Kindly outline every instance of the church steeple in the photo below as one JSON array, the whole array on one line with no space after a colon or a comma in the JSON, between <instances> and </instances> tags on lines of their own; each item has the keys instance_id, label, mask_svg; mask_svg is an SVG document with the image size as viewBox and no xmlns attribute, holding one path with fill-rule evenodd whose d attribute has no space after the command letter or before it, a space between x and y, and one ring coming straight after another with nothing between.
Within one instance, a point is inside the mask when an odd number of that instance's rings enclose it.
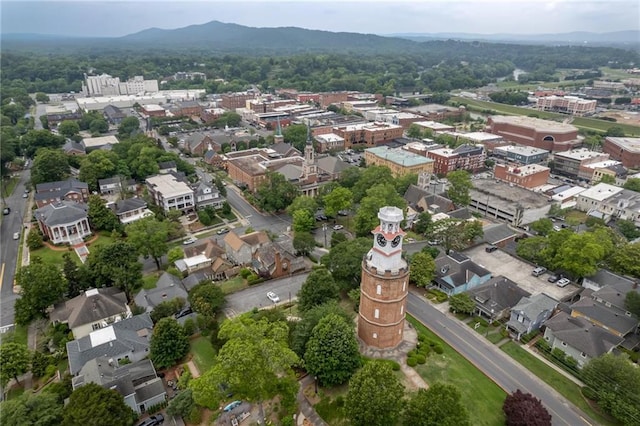
<instances>
[{"instance_id":1,"label":"church steeple","mask_svg":"<svg viewBox=\"0 0 640 426\"><path fill-rule=\"evenodd\" d=\"M274 143L279 143L284 142L284 138L282 134L280 120L278 115L277 118L277 122L276 133L274 136Z\"/></svg>"},{"instance_id":2,"label":"church steeple","mask_svg":"<svg viewBox=\"0 0 640 426\"><path fill-rule=\"evenodd\" d=\"M317 168L315 156L315 152L311 136L310 126L307 126L307 139L306 144L304 150L304 155L303 174L307 177L317 174Z\"/></svg>"}]
</instances>

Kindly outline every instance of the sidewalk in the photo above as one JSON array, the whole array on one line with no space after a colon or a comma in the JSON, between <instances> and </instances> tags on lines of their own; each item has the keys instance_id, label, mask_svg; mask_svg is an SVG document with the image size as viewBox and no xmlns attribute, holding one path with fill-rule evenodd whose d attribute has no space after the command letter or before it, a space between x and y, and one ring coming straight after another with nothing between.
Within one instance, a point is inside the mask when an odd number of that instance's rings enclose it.
<instances>
[{"instance_id":1,"label":"sidewalk","mask_svg":"<svg viewBox=\"0 0 640 426\"><path fill-rule=\"evenodd\" d=\"M304 425L305 418L310 422L312 426L328 426L320 417L314 409L312 405L304 394L304 390L314 382L313 376L308 375L299 380L299 390L297 395L297 399L300 411L295 422L299 426Z\"/></svg>"},{"instance_id":2,"label":"sidewalk","mask_svg":"<svg viewBox=\"0 0 640 426\"><path fill-rule=\"evenodd\" d=\"M564 370L560 367L556 365L537 352L537 350L531 348L528 343L520 346L530 354L546 364L547 365L552 368L560 374L561 374L579 386L583 387L586 385L582 381L577 378Z\"/></svg>"}]
</instances>

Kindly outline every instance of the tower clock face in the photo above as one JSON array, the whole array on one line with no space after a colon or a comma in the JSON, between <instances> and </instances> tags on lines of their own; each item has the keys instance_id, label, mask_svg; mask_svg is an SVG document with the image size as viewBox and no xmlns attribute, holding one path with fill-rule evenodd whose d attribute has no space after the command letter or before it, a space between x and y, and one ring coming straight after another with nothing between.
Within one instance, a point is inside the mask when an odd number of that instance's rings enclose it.
<instances>
[{"instance_id":1,"label":"tower clock face","mask_svg":"<svg viewBox=\"0 0 640 426\"><path fill-rule=\"evenodd\" d=\"M396 247L400 244L401 240L401 236L399 235L392 240L391 245L391 246L395 248Z\"/></svg>"},{"instance_id":2,"label":"tower clock face","mask_svg":"<svg viewBox=\"0 0 640 426\"><path fill-rule=\"evenodd\" d=\"M377 237L376 237L378 245L382 247L385 247L387 243L387 241L383 234L377 234Z\"/></svg>"}]
</instances>

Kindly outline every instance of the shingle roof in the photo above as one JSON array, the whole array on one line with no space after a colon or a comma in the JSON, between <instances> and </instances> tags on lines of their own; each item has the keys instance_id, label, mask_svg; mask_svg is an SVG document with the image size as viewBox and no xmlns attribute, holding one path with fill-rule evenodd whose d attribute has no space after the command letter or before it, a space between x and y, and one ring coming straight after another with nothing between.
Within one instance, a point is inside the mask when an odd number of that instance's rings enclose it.
<instances>
[{"instance_id":1,"label":"shingle roof","mask_svg":"<svg viewBox=\"0 0 640 426\"><path fill-rule=\"evenodd\" d=\"M166 162L162 162L158 163L160 170L176 168L177 166L175 162L176 161L164 161Z\"/></svg>"},{"instance_id":2,"label":"shingle roof","mask_svg":"<svg viewBox=\"0 0 640 426\"><path fill-rule=\"evenodd\" d=\"M299 155L301 154L300 151L295 148L290 144L284 142L280 142L269 146L270 149L272 149L282 156Z\"/></svg>"},{"instance_id":3,"label":"shingle roof","mask_svg":"<svg viewBox=\"0 0 640 426\"><path fill-rule=\"evenodd\" d=\"M186 144L192 149L193 149L199 146L208 136L204 134L199 132L195 132L192 136L191 134L187 139L186 137L185 144Z\"/></svg>"},{"instance_id":4,"label":"shingle roof","mask_svg":"<svg viewBox=\"0 0 640 426\"><path fill-rule=\"evenodd\" d=\"M451 251L449 255L443 255L435 259L436 267L436 281L440 284L450 288L458 287L469 282L474 275L481 277L489 276L490 272L483 267L475 263L465 256L455 252Z\"/></svg>"},{"instance_id":5,"label":"shingle roof","mask_svg":"<svg viewBox=\"0 0 640 426\"><path fill-rule=\"evenodd\" d=\"M225 244L229 246L233 251L238 251L245 244L246 244L235 232L231 231L226 234L224 240Z\"/></svg>"},{"instance_id":6,"label":"shingle roof","mask_svg":"<svg viewBox=\"0 0 640 426\"><path fill-rule=\"evenodd\" d=\"M576 312L588 318L624 335L630 332L638 326L638 320L634 318L618 313L595 301L592 299L584 298L571 305L572 313Z\"/></svg>"},{"instance_id":7,"label":"shingle roof","mask_svg":"<svg viewBox=\"0 0 640 426\"><path fill-rule=\"evenodd\" d=\"M477 306L481 307L488 312L497 313L514 306L524 297L530 296L530 293L520 288L516 283L505 277L498 276L491 279L485 283L468 291L469 294L475 302Z\"/></svg>"},{"instance_id":8,"label":"shingle roof","mask_svg":"<svg viewBox=\"0 0 640 426\"><path fill-rule=\"evenodd\" d=\"M42 183L36 185L36 192L58 190L64 189L69 190L77 190L88 189L88 184L73 178L71 178L63 181L59 181Z\"/></svg>"},{"instance_id":9,"label":"shingle roof","mask_svg":"<svg viewBox=\"0 0 640 426\"><path fill-rule=\"evenodd\" d=\"M254 247L268 243L270 240L268 236L265 232L261 231L256 231L251 233L243 235L240 238L247 244L252 247Z\"/></svg>"},{"instance_id":10,"label":"shingle roof","mask_svg":"<svg viewBox=\"0 0 640 426\"><path fill-rule=\"evenodd\" d=\"M606 331L606 330L592 324L586 319L573 317L563 312L561 312L556 315L545 322L546 327L552 330L554 336L561 341L593 358L598 357L608 352L613 348L621 344L624 339Z\"/></svg>"},{"instance_id":11,"label":"shingle roof","mask_svg":"<svg viewBox=\"0 0 640 426\"><path fill-rule=\"evenodd\" d=\"M512 309L512 311L521 312L524 316L530 320L534 320L542 312L546 310L553 310L558 303L558 301L543 293L532 296L524 296Z\"/></svg>"},{"instance_id":12,"label":"shingle roof","mask_svg":"<svg viewBox=\"0 0 640 426\"><path fill-rule=\"evenodd\" d=\"M617 283L622 282L632 286L634 283L633 281L627 278L618 275L608 270L604 269L600 269L593 275L587 278L592 281L602 286L610 285L614 285Z\"/></svg>"},{"instance_id":13,"label":"shingle roof","mask_svg":"<svg viewBox=\"0 0 640 426\"><path fill-rule=\"evenodd\" d=\"M186 300L188 296L187 291L183 288L181 280L173 275L166 272L157 280L156 288L147 290L143 289L135 296L134 300L137 306L144 307L150 310L154 308L163 302L179 298Z\"/></svg>"},{"instance_id":14,"label":"shingle roof","mask_svg":"<svg viewBox=\"0 0 640 426\"><path fill-rule=\"evenodd\" d=\"M409 205L415 209L417 207L419 202L429 194L426 190L419 187L417 185L411 184L407 189L404 195L404 199L406 200Z\"/></svg>"},{"instance_id":15,"label":"shingle roof","mask_svg":"<svg viewBox=\"0 0 640 426\"><path fill-rule=\"evenodd\" d=\"M182 283L187 290L188 291L190 291L197 285L201 282L207 280L207 279L206 275L202 272L194 272L182 280Z\"/></svg>"},{"instance_id":16,"label":"shingle roof","mask_svg":"<svg viewBox=\"0 0 640 426\"><path fill-rule=\"evenodd\" d=\"M77 151L85 153L86 152L84 146L81 144L69 139L68 138L62 148L64 152Z\"/></svg>"},{"instance_id":17,"label":"shingle roof","mask_svg":"<svg viewBox=\"0 0 640 426\"><path fill-rule=\"evenodd\" d=\"M88 207L83 203L79 203L67 201L59 201L54 203L48 204L36 210L35 216L45 224L50 227L58 225L68 224L74 222L87 218L87 213Z\"/></svg>"},{"instance_id":18,"label":"shingle roof","mask_svg":"<svg viewBox=\"0 0 640 426\"><path fill-rule=\"evenodd\" d=\"M329 174L338 174L350 167L352 167L349 164L336 157L330 156L325 156L317 158L317 165L320 170L324 171Z\"/></svg>"},{"instance_id":19,"label":"shingle roof","mask_svg":"<svg viewBox=\"0 0 640 426\"><path fill-rule=\"evenodd\" d=\"M482 240L490 244L496 244L513 237L519 233L513 230L506 224L496 224L492 226L488 226L483 228L484 236Z\"/></svg>"},{"instance_id":20,"label":"shingle roof","mask_svg":"<svg viewBox=\"0 0 640 426\"><path fill-rule=\"evenodd\" d=\"M147 207L147 202L140 198L128 198L130 199L118 200L116 203L116 214L118 215L123 214L127 212L136 210Z\"/></svg>"},{"instance_id":21,"label":"shingle roof","mask_svg":"<svg viewBox=\"0 0 640 426\"><path fill-rule=\"evenodd\" d=\"M627 293L634 291L638 292L637 288L633 289L633 285L622 281L612 285L607 285L592 293L592 297L595 299L599 298L626 312L625 301Z\"/></svg>"},{"instance_id":22,"label":"shingle roof","mask_svg":"<svg viewBox=\"0 0 640 426\"><path fill-rule=\"evenodd\" d=\"M86 324L92 323L127 312L127 301L124 292L115 287L107 287L96 289L89 289L82 294L65 302L56 305L50 315L52 321L68 322L70 328L74 328Z\"/></svg>"}]
</instances>

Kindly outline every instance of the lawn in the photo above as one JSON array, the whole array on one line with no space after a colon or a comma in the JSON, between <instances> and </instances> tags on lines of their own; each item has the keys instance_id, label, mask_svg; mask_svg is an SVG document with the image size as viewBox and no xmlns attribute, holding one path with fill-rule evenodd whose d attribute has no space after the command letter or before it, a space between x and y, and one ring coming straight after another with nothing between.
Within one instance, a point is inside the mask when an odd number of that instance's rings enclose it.
<instances>
[{"instance_id":1,"label":"lawn","mask_svg":"<svg viewBox=\"0 0 640 426\"><path fill-rule=\"evenodd\" d=\"M190 341L191 350L190 351L193 357L192 359L196 365L201 375L210 370L214 366L216 353L208 337L198 337Z\"/></svg>"},{"instance_id":2,"label":"lawn","mask_svg":"<svg viewBox=\"0 0 640 426\"><path fill-rule=\"evenodd\" d=\"M523 366L529 370L546 383L582 410L599 424L615 426L617 423L605 417L593 410L591 406L585 401L581 394L579 386L527 352L514 342L510 342L500 347L502 350Z\"/></svg>"},{"instance_id":3,"label":"lawn","mask_svg":"<svg viewBox=\"0 0 640 426\"><path fill-rule=\"evenodd\" d=\"M427 383L431 384L439 381L455 385L462 394L462 401L470 414L474 424L479 425L504 425L505 420L502 411L502 407L506 394L502 389L437 336L408 314L407 319L420 333L425 333L428 338L441 344L444 350L442 355L433 354L428 358L426 364L415 367L416 371L420 374Z\"/></svg>"},{"instance_id":4,"label":"lawn","mask_svg":"<svg viewBox=\"0 0 640 426\"><path fill-rule=\"evenodd\" d=\"M248 287L246 280L239 275L221 283L220 286L224 294L230 294L241 290Z\"/></svg>"},{"instance_id":5,"label":"lawn","mask_svg":"<svg viewBox=\"0 0 640 426\"><path fill-rule=\"evenodd\" d=\"M587 218L587 217L586 213L575 210L571 210L565 213L565 220L574 220L577 222L581 223L585 223Z\"/></svg>"},{"instance_id":6,"label":"lawn","mask_svg":"<svg viewBox=\"0 0 640 426\"><path fill-rule=\"evenodd\" d=\"M464 98L458 97L451 97L452 101L465 104L469 107L479 110L492 110L498 113L514 115L529 115L534 114L540 118L555 120L566 120L569 116L562 114L525 108L509 105ZM609 128L614 126L621 127L627 136L636 136L640 135L640 127L622 123L617 123L585 117L574 117L572 123L577 127L602 132L606 132Z\"/></svg>"},{"instance_id":7,"label":"lawn","mask_svg":"<svg viewBox=\"0 0 640 426\"><path fill-rule=\"evenodd\" d=\"M150 290L156 288L156 286L159 276L162 273L158 272L154 272L150 274L143 277L142 279L143 285L142 283L142 288L146 290Z\"/></svg>"},{"instance_id":8,"label":"lawn","mask_svg":"<svg viewBox=\"0 0 640 426\"><path fill-rule=\"evenodd\" d=\"M30 252L30 257L36 256L40 257L45 264L50 264L60 266L64 263L63 255L70 252L71 258L77 265L81 265L81 261L73 249L63 246L58 247L64 250L53 250L46 246ZM87 245L90 252L100 246L112 243L115 240L108 234L100 233L97 240Z\"/></svg>"},{"instance_id":9,"label":"lawn","mask_svg":"<svg viewBox=\"0 0 640 426\"><path fill-rule=\"evenodd\" d=\"M2 180L2 193L3 197L9 197L13 192L19 181L19 177L9 177L11 178L6 178Z\"/></svg>"}]
</instances>

